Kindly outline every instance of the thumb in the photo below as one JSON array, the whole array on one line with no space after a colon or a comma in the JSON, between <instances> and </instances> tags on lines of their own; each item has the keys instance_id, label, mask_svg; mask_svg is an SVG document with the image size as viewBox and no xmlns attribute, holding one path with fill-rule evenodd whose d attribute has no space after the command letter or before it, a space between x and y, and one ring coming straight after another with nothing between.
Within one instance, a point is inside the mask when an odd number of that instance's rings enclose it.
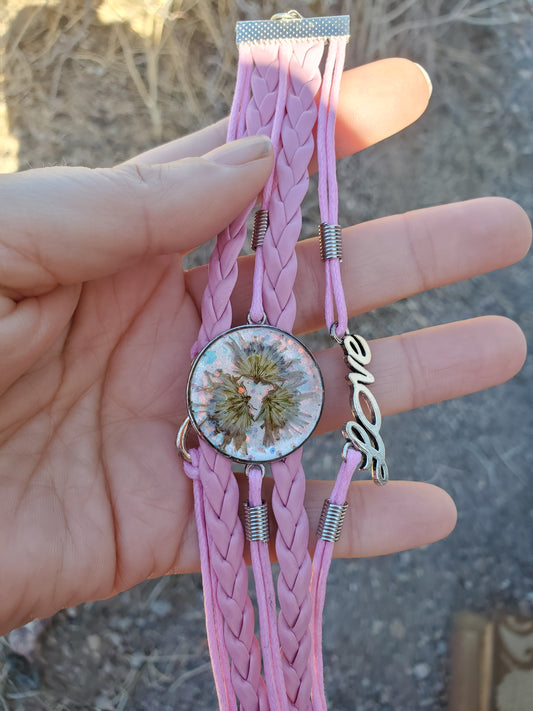
<instances>
[{"instance_id":1,"label":"thumb","mask_svg":"<svg viewBox=\"0 0 533 711\"><path fill-rule=\"evenodd\" d=\"M0 289L11 297L43 294L58 285L68 285L112 274L141 256L189 251L217 234L254 200L266 181L272 168L271 142L263 135L229 143L199 158L188 158L164 165L123 164L111 169L46 168L0 177Z\"/></svg>"}]
</instances>

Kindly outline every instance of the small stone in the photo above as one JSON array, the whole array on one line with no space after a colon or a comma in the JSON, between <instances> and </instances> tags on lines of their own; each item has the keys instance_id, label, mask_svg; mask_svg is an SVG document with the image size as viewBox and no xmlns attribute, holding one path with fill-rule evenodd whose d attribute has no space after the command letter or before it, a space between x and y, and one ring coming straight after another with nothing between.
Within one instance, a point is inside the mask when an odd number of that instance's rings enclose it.
<instances>
[{"instance_id":1,"label":"small stone","mask_svg":"<svg viewBox=\"0 0 533 711\"><path fill-rule=\"evenodd\" d=\"M376 636L380 634L384 626L384 622L381 620L373 620L372 625L372 635Z\"/></svg>"},{"instance_id":2,"label":"small stone","mask_svg":"<svg viewBox=\"0 0 533 711\"><path fill-rule=\"evenodd\" d=\"M107 633L107 637L112 644L116 647L120 647L122 644L122 638L118 633L112 632Z\"/></svg>"},{"instance_id":3,"label":"small stone","mask_svg":"<svg viewBox=\"0 0 533 711\"><path fill-rule=\"evenodd\" d=\"M7 644L15 654L22 656L31 661L33 660L40 648L40 640L43 633L50 624L50 618L44 619L36 619L19 628L15 629L7 635Z\"/></svg>"},{"instance_id":4,"label":"small stone","mask_svg":"<svg viewBox=\"0 0 533 711\"><path fill-rule=\"evenodd\" d=\"M448 649L447 643L445 641L441 640L437 642L436 650L437 654L442 656L443 655L447 653Z\"/></svg>"},{"instance_id":5,"label":"small stone","mask_svg":"<svg viewBox=\"0 0 533 711\"><path fill-rule=\"evenodd\" d=\"M136 651L130 655L130 664L131 668L135 669L139 669L146 661L146 655L141 652Z\"/></svg>"},{"instance_id":6,"label":"small stone","mask_svg":"<svg viewBox=\"0 0 533 711\"><path fill-rule=\"evenodd\" d=\"M127 632L130 628L133 620L129 617L125 617L121 618L119 617L114 619L114 626L121 630L123 632Z\"/></svg>"},{"instance_id":7,"label":"small stone","mask_svg":"<svg viewBox=\"0 0 533 711\"><path fill-rule=\"evenodd\" d=\"M115 707L114 706L112 701L104 694L100 694L95 701L96 711L113 711Z\"/></svg>"},{"instance_id":8,"label":"small stone","mask_svg":"<svg viewBox=\"0 0 533 711\"><path fill-rule=\"evenodd\" d=\"M172 607L171 603L165 600L154 600L150 605L151 610L156 616L161 618L166 616L172 611Z\"/></svg>"},{"instance_id":9,"label":"small stone","mask_svg":"<svg viewBox=\"0 0 533 711\"><path fill-rule=\"evenodd\" d=\"M413 674L417 680L421 680L425 679L429 676L431 672L431 666L427 663L419 663L414 666L413 670Z\"/></svg>"},{"instance_id":10,"label":"small stone","mask_svg":"<svg viewBox=\"0 0 533 711\"><path fill-rule=\"evenodd\" d=\"M391 624L390 628L390 632L393 637L397 639L404 639L406 633L406 629L404 625L400 619L395 619Z\"/></svg>"},{"instance_id":11,"label":"small stone","mask_svg":"<svg viewBox=\"0 0 533 711\"><path fill-rule=\"evenodd\" d=\"M100 649L101 645L101 640L100 636L96 634L92 634L87 637L87 644L89 648L93 653L97 653Z\"/></svg>"},{"instance_id":12,"label":"small stone","mask_svg":"<svg viewBox=\"0 0 533 711\"><path fill-rule=\"evenodd\" d=\"M13 653L9 653L6 658L3 671L7 678L5 683L8 693L23 694L29 691L33 691L39 689L39 674L37 668L32 665L28 659L20 655Z\"/></svg>"}]
</instances>

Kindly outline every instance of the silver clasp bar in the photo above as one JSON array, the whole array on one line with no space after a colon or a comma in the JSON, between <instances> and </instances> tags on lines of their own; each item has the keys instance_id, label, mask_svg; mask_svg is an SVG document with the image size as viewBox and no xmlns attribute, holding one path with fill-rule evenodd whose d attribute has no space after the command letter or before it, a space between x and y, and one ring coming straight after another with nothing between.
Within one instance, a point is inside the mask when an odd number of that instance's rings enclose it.
<instances>
[{"instance_id":1,"label":"silver clasp bar","mask_svg":"<svg viewBox=\"0 0 533 711\"><path fill-rule=\"evenodd\" d=\"M348 15L307 18L302 17L294 11L274 15L270 20L250 21L241 21L236 24L236 41L237 45L249 43L278 42L284 40L315 40L327 41L333 38L345 38L348 42L350 29L350 19Z\"/></svg>"}]
</instances>

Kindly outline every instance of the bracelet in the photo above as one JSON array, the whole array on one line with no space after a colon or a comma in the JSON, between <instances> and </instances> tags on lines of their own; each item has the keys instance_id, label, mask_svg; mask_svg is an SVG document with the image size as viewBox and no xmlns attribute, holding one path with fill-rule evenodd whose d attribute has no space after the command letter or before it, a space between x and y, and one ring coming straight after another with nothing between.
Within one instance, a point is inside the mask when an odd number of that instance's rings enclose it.
<instances>
[{"instance_id":1,"label":"bracelet","mask_svg":"<svg viewBox=\"0 0 533 711\"><path fill-rule=\"evenodd\" d=\"M220 709L294 709L298 711L326 709L321 654L321 623L327 575L333 548L344 519L348 486L356 468L371 468L374 481L384 484L388 477L379 429L379 408L367 386L374 378L366 368L371 358L367 342L347 331L347 313L340 272L342 249L335 168L334 132L337 101L349 28L349 17L303 18L293 10L263 21L237 23L238 71L227 141L261 132L272 138L275 166L263 191L260 209L255 214L252 244L256 256L248 323L233 327L230 299L237 277L237 260L246 236L246 222L253 204L219 235L209 263L209 279L202 301L202 326L192 351L193 361L187 389L188 417L179 430L177 445L185 461L185 471L192 480L202 568L207 634ZM320 245L326 273L325 316L332 337L342 346L350 372L354 420L345 425L343 460L333 491L322 512L313 565L308 552L309 524L304 507L305 475L301 462L302 447L320 420L324 394L322 377L313 355L291 332L297 310L293 289L297 269L295 248L301 229L301 204L308 187L308 166L315 148L313 131L316 125L319 175ZM279 612L276 624L276 598L269 557L269 511L261 495L266 466L273 476L272 512L277 524L275 544L279 567L277 590ZM261 675L261 651L254 633L254 617L244 556L244 539L249 541L258 608L264 679ZM239 493L231 462L244 464L250 490L243 512L244 527L239 517ZM187 451L186 440L189 426L199 435L199 448ZM328 48L322 79L320 65L326 44Z\"/></svg>"}]
</instances>

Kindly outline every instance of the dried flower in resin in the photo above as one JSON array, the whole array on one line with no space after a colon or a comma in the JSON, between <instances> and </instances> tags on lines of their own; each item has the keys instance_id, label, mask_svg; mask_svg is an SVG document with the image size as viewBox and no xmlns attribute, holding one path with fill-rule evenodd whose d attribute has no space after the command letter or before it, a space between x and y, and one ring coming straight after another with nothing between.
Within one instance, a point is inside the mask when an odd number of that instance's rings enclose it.
<instances>
[{"instance_id":1,"label":"dried flower in resin","mask_svg":"<svg viewBox=\"0 0 533 711\"><path fill-rule=\"evenodd\" d=\"M189 413L196 430L217 449L237 460L263 462L281 458L298 448L312 432L321 414L323 395L322 379L314 358L300 341L278 329L265 326L245 326L227 332L210 343L199 355L193 366L189 382Z\"/></svg>"}]
</instances>

